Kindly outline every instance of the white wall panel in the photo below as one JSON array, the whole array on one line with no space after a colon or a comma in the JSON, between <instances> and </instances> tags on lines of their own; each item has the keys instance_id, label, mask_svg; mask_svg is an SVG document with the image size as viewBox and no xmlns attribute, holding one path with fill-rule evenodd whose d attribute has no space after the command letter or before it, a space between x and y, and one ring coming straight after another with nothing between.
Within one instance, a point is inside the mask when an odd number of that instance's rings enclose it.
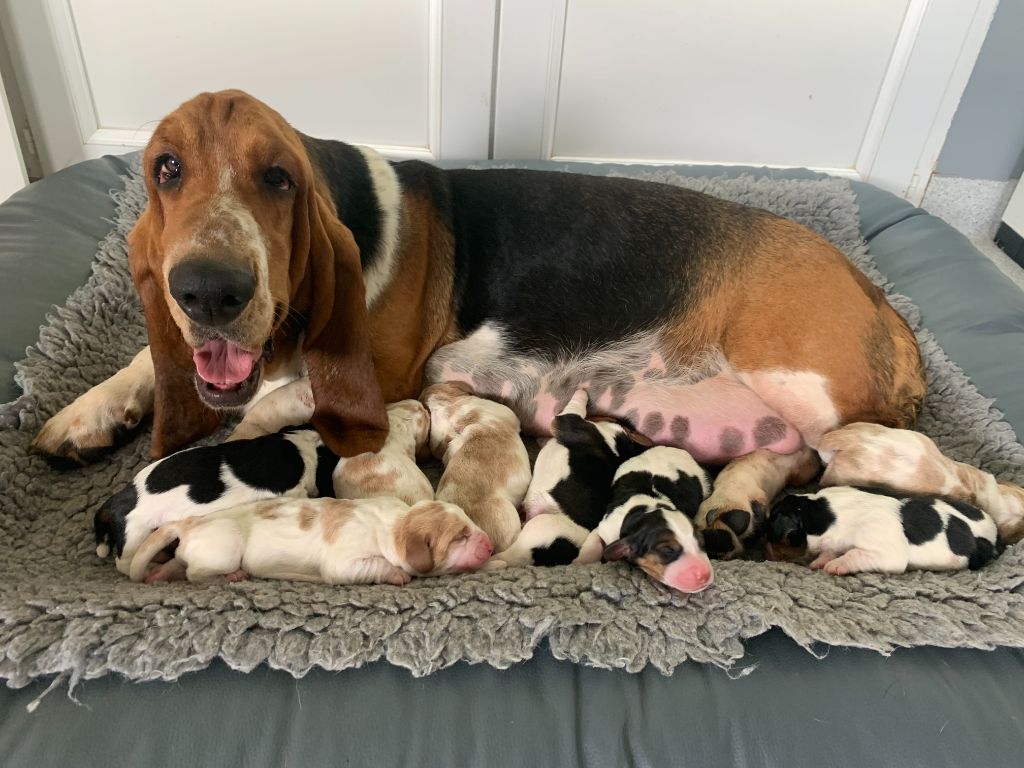
<instances>
[{"instance_id":1,"label":"white wall panel","mask_svg":"<svg viewBox=\"0 0 1024 768\"><path fill-rule=\"evenodd\" d=\"M202 91L234 87L247 90L273 106L300 130L318 136L375 144L427 148L429 143L428 81L429 3L398 0L348 0L328 4L320 0L176 0L172 3L132 0L70 0L71 11L99 127L107 129L136 130L163 116L180 102Z\"/></svg>"},{"instance_id":2,"label":"white wall panel","mask_svg":"<svg viewBox=\"0 0 1024 768\"><path fill-rule=\"evenodd\" d=\"M774 0L768 3L745 0L634 0L626 4L615 0L568 0L564 28L564 42L551 154L556 157L697 161L852 168L883 81L908 4L907 0Z\"/></svg>"}]
</instances>

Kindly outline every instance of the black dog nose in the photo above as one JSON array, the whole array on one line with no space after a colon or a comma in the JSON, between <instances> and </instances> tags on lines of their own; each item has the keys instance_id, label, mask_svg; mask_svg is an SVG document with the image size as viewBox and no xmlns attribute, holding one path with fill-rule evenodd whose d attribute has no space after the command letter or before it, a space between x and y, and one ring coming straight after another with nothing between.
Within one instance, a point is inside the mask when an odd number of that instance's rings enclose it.
<instances>
[{"instance_id":1,"label":"black dog nose","mask_svg":"<svg viewBox=\"0 0 1024 768\"><path fill-rule=\"evenodd\" d=\"M213 327L226 325L239 316L254 295L256 284L254 275L248 270L209 259L190 259L172 268L168 277L168 286L170 293L189 318L199 324Z\"/></svg>"}]
</instances>

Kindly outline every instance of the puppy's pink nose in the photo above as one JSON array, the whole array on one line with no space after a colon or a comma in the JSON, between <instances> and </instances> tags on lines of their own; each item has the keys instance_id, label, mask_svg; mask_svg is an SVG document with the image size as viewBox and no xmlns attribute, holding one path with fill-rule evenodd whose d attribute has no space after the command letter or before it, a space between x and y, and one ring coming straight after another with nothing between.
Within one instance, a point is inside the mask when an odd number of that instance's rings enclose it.
<instances>
[{"instance_id":1,"label":"puppy's pink nose","mask_svg":"<svg viewBox=\"0 0 1024 768\"><path fill-rule=\"evenodd\" d=\"M480 533L473 536L471 542L475 554L482 560L486 560L492 555L494 550L491 542L486 533Z\"/></svg>"},{"instance_id":2,"label":"puppy's pink nose","mask_svg":"<svg viewBox=\"0 0 1024 768\"><path fill-rule=\"evenodd\" d=\"M694 555L685 555L668 566L664 573L664 584L684 592L691 593L699 592L712 583L713 579L713 571L709 560L706 555L698 554Z\"/></svg>"}]
</instances>

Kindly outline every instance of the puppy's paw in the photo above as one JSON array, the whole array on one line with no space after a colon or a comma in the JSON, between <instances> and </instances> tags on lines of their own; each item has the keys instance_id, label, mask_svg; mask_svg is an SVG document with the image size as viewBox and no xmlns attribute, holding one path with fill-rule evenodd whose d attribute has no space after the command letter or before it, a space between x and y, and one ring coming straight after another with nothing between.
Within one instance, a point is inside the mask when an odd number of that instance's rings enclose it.
<instances>
[{"instance_id":1,"label":"puppy's paw","mask_svg":"<svg viewBox=\"0 0 1024 768\"><path fill-rule=\"evenodd\" d=\"M410 575L403 571L396 568L386 575L383 583L387 583L396 586L401 587L407 585L413 579Z\"/></svg>"},{"instance_id":2,"label":"puppy's paw","mask_svg":"<svg viewBox=\"0 0 1024 768\"><path fill-rule=\"evenodd\" d=\"M743 541L759 535L763 530L766 519L767 504L763 497L746 498L732 494L715 492L703 502L698 511L695 522L703 531L704 543L707 554L718 559L731 559L742 555L744 551Z\"/></svg>"},{"instance_id":3,"label":"puppy's paw","mask_svg":"<svg viewBox=\"0 0 1024 768\"><path fill-rule=\"evenodd\" d=\"M242 569L240 569L224 575L228 583L235 583L248 580L250 579L250 574Z\"/></svg>"}]
</instances>

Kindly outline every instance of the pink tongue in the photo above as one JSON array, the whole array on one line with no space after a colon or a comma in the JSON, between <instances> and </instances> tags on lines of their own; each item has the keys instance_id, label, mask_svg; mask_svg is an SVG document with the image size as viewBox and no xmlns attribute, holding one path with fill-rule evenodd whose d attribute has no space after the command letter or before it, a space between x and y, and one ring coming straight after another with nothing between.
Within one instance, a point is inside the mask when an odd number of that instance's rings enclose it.
<instances>
[{"instance_id":1,"label":"pink tongue","mask_svg":"<svg viewBox=\"0 0 1024 768\"><path fill-rule=\"evenodd\" d=\"M244 350L232 343L224 340L210 340L194 351L193 357L197 371L203 380L214 385L223 387L236 385L246 380L251 373L256 359L256 354Z\"/></svg>"}]
</instances>

